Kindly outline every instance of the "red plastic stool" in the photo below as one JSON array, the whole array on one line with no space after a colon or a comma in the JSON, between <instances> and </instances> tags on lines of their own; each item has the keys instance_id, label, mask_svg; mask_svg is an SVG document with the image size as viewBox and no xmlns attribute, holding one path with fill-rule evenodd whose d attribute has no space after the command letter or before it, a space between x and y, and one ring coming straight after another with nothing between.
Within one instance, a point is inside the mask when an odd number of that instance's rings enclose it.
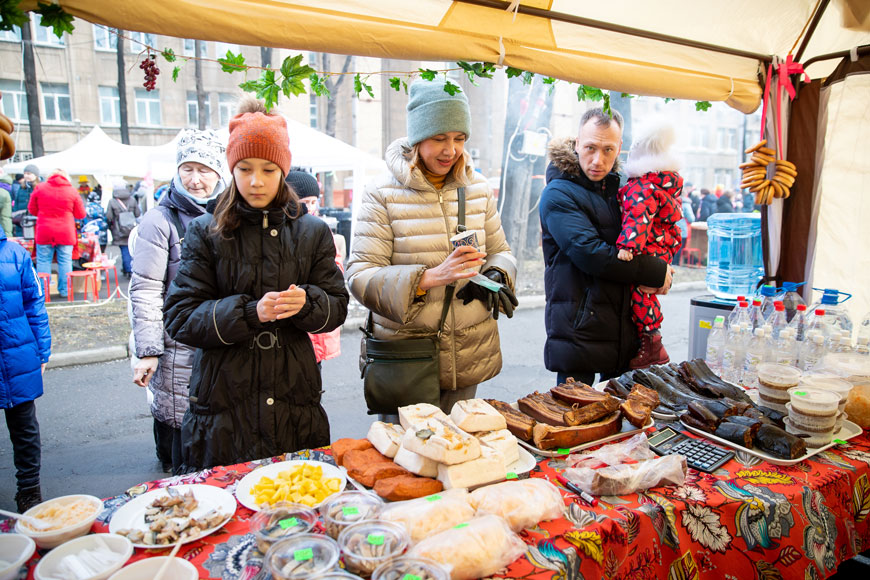
<instances>
[{"instance_id":1,"label":"red plastic stool","mask_svg":"<svg viewBox=\"0 0 870 580\"><path fill-rule=\"evenodd\" d=\"M116 291L119 287L116 267L113 265L102 265L89 268L98 280L101 276L102 271L105 273L107 295L107 299L112 297L112 295L109 272L111 271L114 275Z\"/></svg>"},{"instance_id":2,"label":"red plastic stool","mask_svg":"<svg viewBox=\"0 0 870 580\"><path fill-rule=\"evenodd\" d=\"M97 283L96 273L89 270L83 270L81 271L72 271L67 274L67 295L68 301L73 301L74 290L73 289L73 278L85 278L83 292L85 301L88 301L88 281L92 282L93 286L94 301L98 300L98 296L96 287Z\"/></svg>"},{"instance_id":3,"label":"red plastic stool","mask_svg":"<svg viewBox=\"0 0 870 580\"><path fill-rule=\"evenodd\" d=\"M37 277L43 282L44 290L45 302L51 302L50 295L50 274L46 273L37 273Z\"/></svg>"}]
</instances>

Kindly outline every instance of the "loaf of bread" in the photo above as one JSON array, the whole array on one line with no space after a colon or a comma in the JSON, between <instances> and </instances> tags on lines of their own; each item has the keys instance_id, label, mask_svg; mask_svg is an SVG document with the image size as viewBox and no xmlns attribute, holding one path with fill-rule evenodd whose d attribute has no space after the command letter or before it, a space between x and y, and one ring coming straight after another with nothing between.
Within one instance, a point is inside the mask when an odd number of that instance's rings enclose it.
<instances>
[{"instance_id":1,"label":"loaf of bread","mask_svg":"<svg viewBox=\"0 0 870 580\"><path fill-rule=\"evenodd\" d=\"M478 458L457 464L447 465L442 463L438 464L438 472L437 479L443 483L445 489L458 488L467 488L504 480L506 473L506 468L503 455L499 452L490 447L485 446L481 448L481 454Z\"/></svg>"},{"instance_id":2,"label":"loaf of bread","mask_svg":"<svg viewBox=\"0 0 870 580\"><path fill-rule=\"evenodd\" d=\"M441 483L434 479L423 477L418 477L411 475L401 475L378 480L374 485L374 491L383 498L390 501L404 501L418 498L440 492L443 488Z\"/></svg>"},{"instance_id":3,"label":"loaf of bread","mask_svg":"<svg viewBox=\"0 0 870 580\"><path fill-rule=\"evenodd\" d=\"M470 433L484 431L490 431L506 429L507 425L505 418L493 407L483 399L470 399L456 402L451 410L450 419L461 429Z\"/></svg>"},{"instance_id":4,"label":"loaf of bread","mask_svg":"<svg viewBox=\"0 0 870 580\"><path fill-rule=\"evenodd\" d=\"M406 430L416 426L420 422L430 418L447 420L448 416L438 407L427 403L422 403L413 405L397 408L401 426Z\"/></svg>"},{"instance_id":5,"label":"loaf of bread","mask_svg":"<svg viewBox=\"0 0 870 580\"><path fill-rule=\"evenodd\" d=\"M474 433L474 436L484 445L491 447L504 455L505 466L509 466L519 460L519 446L517 438L507 429L500 430Z\"/></svg>"},{"instance_id":6,"label":"loaf of bread","mask_svg":"<svg viewBox=\"0 0 870 580\"><path fill-rule=\"evenodd\" d=\"M394 463L393 461L388 460L384 462L373 463L363 467L352 469L348 469L348 475L363 485L370 488L374 487L379 480L404 475L411 476L410 472Z\"/></svg>"},{"instance_id":7,"label":"loaf of bread","mask_svg":"<svg viewBox=\"0 0 870 580\"><path fill-rule=\"evenodd\" d=\"M470 495L470 502L476 511L476 515L492 514L502 517L515 532L533 527L542 521L556 519L562 516L565 506L561 492L550 482L541 478L531 478L524 480L508 481L475 489Z\"/></svg>"},{"instance_id":8,"label":"loaf of bread","mask_svg":"<svg viewBox=\"0 0 870 580\"><path fill-rule=\"evenodd\" d=\"M407 429L402 441L402 446L409 450L434 460L439 463L450 465L467 461L480 457L481 451L481 445L477 439L455 426L450 419L430 418L420 420L411 428Z\"/></svg>"},{"instance_id":9,"label":"loaf of bread","mask_svg":"<svg viewBox=\"0 0 870 580\"><path fill-rule=\"evenodd\" d=\"M427 558L451 567L451 580L468 580L489 577L508 565L526 552L527 546L518 535L513 532L502 518L494 515L488 515L481 517L477 517L424 539L409 551L410 556Z\"/></svg>"},{"instance_id":10,"label":"loaf of bread","mask_svg":"<svg viewBox=\"0 0 870 580\"><path fill-rule=\"evenodd\" d=\"M331 447L335 461L339 465L343 465L344 455L351 450L361 450L370 449L373 447L370 441L366 439L361 439L341 438L332 443Z\"/></svg>"},{"instance_id":11,"label":"loaf of bread","mask_svg":"<svg viewBox=\"0 0 870 580\"><path fill-rule=\"evenodd\" d=\"M466 489L451 489L429 496L409 501L387 504L380 515L380 519L391 521L403 525L409 533L412 545L432 535L474 518L474 511L469 502L469 495Z\"/></svg>"},{"instance_id":12,"label":"loaf of bread","mask_svg":"<svg viewBox=\"0 0 870 580\"><path fill-rule=\"evenodd\" d=\"M431 459L409 450L404 447L400 447L394 459L395 463L406 469L414 474L425 477L436 477L438 472L438 463Z\"/></svg>"},{"instance_id":13,"label":"loaf of bread","mask_svg":"<svg viewBox=\"0 0 870 580\"><path fill-rule=\"evenodd\" d=\"M385 423L380 421L376 421L371 425L367 435L367 438L377 450L387 457L391 458L395 457L401 443L401 439L404 434L404 430L401 426L390 423Z\"/></svg>"}]
</instances>

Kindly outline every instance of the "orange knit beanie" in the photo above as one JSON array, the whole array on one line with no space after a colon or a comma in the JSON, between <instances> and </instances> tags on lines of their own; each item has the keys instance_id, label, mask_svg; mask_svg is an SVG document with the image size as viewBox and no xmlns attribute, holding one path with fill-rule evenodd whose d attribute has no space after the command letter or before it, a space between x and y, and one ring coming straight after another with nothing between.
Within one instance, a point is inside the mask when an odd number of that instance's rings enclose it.
<instances>
[{"instance_id":1,"label":"orange knit beanie","mask_svg":"<svg viewBox=\"0 0 870 580\"><path fill-rule=\"evenodd\" d=\"M248 158L256 158L269 160L279 166L285 176L289 173L291 165L291 155L286 121L283 117L267 113L264 106L254 98L241 101L238 114L229 122L229 137L226 152L230 173L238 161Z\"/></svg>"}]
</instances>

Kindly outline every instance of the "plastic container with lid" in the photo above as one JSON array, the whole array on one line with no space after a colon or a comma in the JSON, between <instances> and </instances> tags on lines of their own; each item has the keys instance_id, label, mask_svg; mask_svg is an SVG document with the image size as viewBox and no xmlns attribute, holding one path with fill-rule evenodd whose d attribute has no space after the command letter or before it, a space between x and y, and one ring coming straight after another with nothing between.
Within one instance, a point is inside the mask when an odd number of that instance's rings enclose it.
<instances>
[{"instance_id":1,"label":"plastic container with lid","mask_svg":"<svg viewBox=\"0 0 870 580\"><path fill-rule=\"evenodd\" d=\"M318 576L334 568L339 561L340 549L336 541L326 536L314 534L298 534L274 543L267 553L264 558L264 565L271 573L274 580L306 579Z\"/></svg>"},{"instance_id":2,"label":"plastic container with lid","mask_svg":"<svg viewBox=\"0 0 870 580\"><path fill-rule=\"evenodd\" d=\"M790 388L798 385L801 375L801 371L795 367L776 363L762 363L758 365L758 377L759 385L772 389L782 391L786 391Z\"/></svg>"},{"instance_id":3,"label":"plastic container with lid","mask_svg":"<svg viewBox=\"0 0 870 580\"><path fill-rule=\"evenodd\" d=\"M849 394L853 388L852 384L847 381L831 375L808 375L801 378L799 386L805 386L823 389L836 393L840 398L839 411L844 411Z\"/></svg>"},{"instance_id":4,"label":"plastic container with lid","mask_svg":"<svg viewBox=\"0 0 870 580\"><path fill-rule=\"evenodd\" d=\"M759 400L759 404L782 413L786 413L788 412L785 405L790 402L790 397L786 391L780 391L773 389L769 389L759 384L758 392Z\"/></svg>"},{"instance_id":5,"label":"plastic container with lid","mask_svg":"<svg viewBox=\"0 0 870 580\"><path fill-rule=\"evenodd\" d=\"M345 566L350 571L366 577L370 575L380 566L403 554L411 542L408 533L402 525L383 520L368 520L345 527L338 538Z\"/></svg>"},{"instance_id":6,"label":"plastic container with lid","mask_svg":"<svg viewBox=\"0 0 870 580\"><path fill-rule=\"evenodd\" d=\"M795 424L790 416L783 419L787 432L794 435L800 436L808 447L815 448L822 447L830 443L833 438L833 429L824 433L817 433L806 430Z\"/></svg>"},{"instance_id":7,"label":"plastic container with lid","mask_svg":"<svg viewBox=\"0 0 870 580\"><path fill-rule=\"evenodd\" d=\"M807 415L798 412L794 412L791 402L785 405L789 415L789 417L794 425L808 432L817 433L825 433L833 431L839 411L833 415L819 417Z\"/></svg>"},{"instance_id":8,"label":"plastic container with lid","mask_svg":"<svg viewBox=\"0 0 870 580\"><path fill-rule=\"evenodd\" d=\"M864 428L870 428L870 358L856 353L831 353L824 358L820 368L837 374L852 384L853 388L849 395L845 409L849 416L849 420Z\"/></svg>"},{"instance_id":9,"label":"plastic container with lid","mask_svg":"<svg viewBox=\"0 0 870 580\"><path fill-rule=\"evenodd\" d=\"M319 510L324 522L325 530L330 537L337 539L343 529L348 526L366 520L375 519L379 516L384 505L384 501L378 496L373 493L358 491L347 491L332 496L320 506Z\"/></svg>"},{"instance_id":10,"label":"plastic container with lid","mask_svg":"<svg viewBox=\"0 0 870 580\"><path fill-rule=\"evenodd\" d=\"M404 580L409 577L424 580L450 580L450 575L442 565L430 559L418 557L410 557L404 556L395 559L378 567L373 573L372 580Z\"/></svg>"},{"instance_id":11,"label":"plastic container with lid","mask_svg":"<svg viewBox=\"0 0 870 580\"><path fill-rule=\"evenodd\" d=\"M842 427L844 421L848 418L848 414L845 412L840 412L837 416L835 423L834 432L835 435L838 434Z\"/></svg>"},{"instance_id":12,"label":"plastic container with lid","mask_svg":"<svg viewBox=\"0 0 870 580\"><path fill-rule=\"evenodd\" d=\"M250 520L250 528L255 537L260 552L265 554L275 542L290 536L309 532L316 522L317 514L314 510L304 505L285 502L280 502L270 508L257 512Z\"/></svg>"},{"instance_id":13,"label":"plastic container with lid","mask_svg":"<svg viewBox=\"0 0 870 580\"><path fill-rule=\"evenodd\" d=\"M791 414L799 414L817 418L824 417L835 417L838 412L840 397L836 393L818 388L798 386L788 390L791 400Z\"/></svg>"}]
</instances>

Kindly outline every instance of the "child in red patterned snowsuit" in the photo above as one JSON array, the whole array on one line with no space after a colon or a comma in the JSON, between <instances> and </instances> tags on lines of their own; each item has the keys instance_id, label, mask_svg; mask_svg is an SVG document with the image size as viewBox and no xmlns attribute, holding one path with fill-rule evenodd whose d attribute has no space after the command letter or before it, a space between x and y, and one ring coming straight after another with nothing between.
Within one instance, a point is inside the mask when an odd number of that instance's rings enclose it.
<instances>
[{"instance_id":1,"label":"child in red patterned snowsuit","mask_svg":"<svg viewBox=\"0 0 870 580\"><path fill-rule=\"evenodd\" d=\"M682 218L681 203L682 177L677 173L678 165L670 150L675 138L673 127L661 121L653 121L639 131L629 154L626 169L629 180L618 192L623 215L622 232L616 243L620 260L629 261L637 254L648 254L671 262L682 243L681 233L676 224ZM630 362L630 369L644 368L654 364L665 364L670 360L662 344L660 329L663 318L659 302L655 294L644 293L637 286L631 290L632 316L638 328L640 339L640 347L637 354Z\"/></svg>"}]
</instances>

